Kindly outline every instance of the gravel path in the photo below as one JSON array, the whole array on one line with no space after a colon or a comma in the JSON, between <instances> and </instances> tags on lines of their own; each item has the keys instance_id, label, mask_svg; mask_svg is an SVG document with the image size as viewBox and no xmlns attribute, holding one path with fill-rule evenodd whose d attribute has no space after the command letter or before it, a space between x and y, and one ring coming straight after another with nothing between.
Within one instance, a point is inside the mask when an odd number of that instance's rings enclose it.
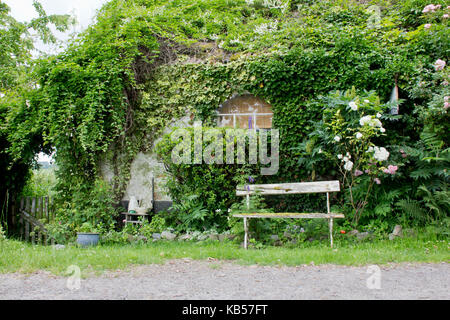
<instances>
[{"instance_id":1,"label":"gravel path","mask_svg":"<svg viewBox=\"0 0 450 320\"><path fill-rule=\"evenodd\" d=\"M59 277L45 272L39 272L27 275L17 273L0 275L0 299L186 299L201 300L224 299L390 299L450 299L450 263L432 264L394 264L380 267L380 289L369 289L367 283L372 287L377 286L376 275L377 267L372 267L375 272L367 272L369 267L354 267L330 265L289 267L257 266L245 266L230 262L211 260L205 261L181 260L170 260L162 265L135 266L125 271L106 272L100 276L94 276L81 280L79 289L70 290L67 286L69 280L69 287L76 288L77 283L70 278Z\"/></svg>"}]
</instances>

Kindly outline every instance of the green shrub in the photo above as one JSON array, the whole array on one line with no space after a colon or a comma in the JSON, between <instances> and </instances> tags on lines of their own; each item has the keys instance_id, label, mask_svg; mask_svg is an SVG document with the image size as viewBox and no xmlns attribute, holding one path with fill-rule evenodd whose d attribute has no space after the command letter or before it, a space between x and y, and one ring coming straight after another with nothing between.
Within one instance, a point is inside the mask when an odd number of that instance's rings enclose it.
<instances>
[{"instance_id":1,"label":"green shrub","mask_svg":"<svg viewBox=\"0 0 450 320\"><path fill-rule=\"evenodd\" d=\"M2 241L6 239L6 237L5 233L1 224L0 225L0 241Z\"/></svg>"},{"instance_id":2,"label":"green shrub","mask_svg":"<svg viewBox=\"0 0 450 320\"><path fill-rule=\"evenodd\" d=\"M160 233L166 229L167 227L165 219L161 216L160 215L156 215L151 218L151 221L148 228L149 232L154 233Z\"/></svg>"},{"instance_id":3,"label":"green shrub","mask_svg":"<svg viewBox=\"0 0 450 320\"><path fill-rule=\"evenodd\" d=\"M114 219L118 214L118 210L115 206L115 201L111 191L110 185L106 182L101 180L97 180L92 188L83 191L79 191L74 194L71 202L56 203L55 220L50 224L49 229L50 236L62 242L66 242L75 237L76 232L93 232L104 233L113 228L115 223Z\"/></svg>"},{"instance_id":4,"label":"green shrub","mask_svg":"<svg viewBox=\"0 0 450 320\"><path fill-rule=\"evenodd\" d=\"M167 185L170 195L174 202L172 209L168 212L166 222L171 226L180 231L193 230L203 231L214 228L221 231L227 228L227 213L232 204L237 201L236 192L236 185L245 183L250 175L258 180L260 165L216 164L177 164L173 162L171 157L172 151L180 141L172 138L177 129L175 129L170 133L164 136L161 142L157 145L156 150L158 155L165 165L168 174ZM223 138L224 158L226 153L225 128L219 128ZM194 133L194 128L186 128L186 132L193 137ZM208 141L203 141L203 149L208 145ZM194 147L192 143L191 148L191 154L194 154ZM202 127L203 132L212 128ZM246 141L246 150L248 150L248 141ZM238 151L235 147L235 156Z\"/></svg>"},{"instance_id":5,"label":"green shrub","mask_svg":"<svg viewBox=\"0 0 450 320\"><path fill-rule=\"evenodd\" d=\"M46 169L33 170L32 174L30 178L27 182L22 192L22 197L33 197L54 196L56 193L56 188L57 182L55 173L54 169L50 168Z\"/></svg>"}]
</instances>

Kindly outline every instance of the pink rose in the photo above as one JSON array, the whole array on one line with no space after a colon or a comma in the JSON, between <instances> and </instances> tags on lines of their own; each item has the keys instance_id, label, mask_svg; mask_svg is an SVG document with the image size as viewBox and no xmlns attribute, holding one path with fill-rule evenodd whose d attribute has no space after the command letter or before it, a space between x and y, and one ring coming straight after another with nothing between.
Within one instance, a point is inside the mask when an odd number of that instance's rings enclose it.
<instances>
[{"instance_id":1,"label":"pink rose","mask_svg":"<svg viewBox=\"0 0 450 320\"><path fill-rule=\"evenodd\" d=\"M445 19L449 18L449 15L448 14L444 14L443 17Z\"/></svg>"},{"instance_id":2,"label":"pink rose","mask_svg":"<svg viewBox=\"0 0 450 320\"><path fill-rule=\"evenodd\" d=\"M436 60L436 61L434 65L436 71L443 70L446 65L446 62L440 59Z\"/></svg>"},{"instance_id":3,"label":"pink rose","mask_svg":"<svg viewBox=\"0 0 450 320\"><path fill-rule=\"evenodd\" d=\"M437 9L437 6L432 5L434 4L430 4L426 6L425 6L422 12L424 13L433 12Z\"/></svg>"},{"instance_id":4,"label":"pink rose","mask_svg":"<svg viewBox=\"0 0 450 320\"><path fill-rule=\"evenodd\" d=\"M431 28L431 24L426 24L425 23L424 28L427 29Z\"/></svg>"},{"instance_id":5,"label":"pink rose","mask_svg":"<svg viewBox=\"0 0 450 320\"><path fill-rule=\"evenodd\" d=\"M388 168L383 170L384 173L391 174L393 175L398 170L398 166L390 165L389 164Z\"/></svg>"},{"instance_id":6,"label":"pink rose","mask_svg":"<svg viewBox=\"0 0 450 320\"><path fill-rule=\"evenodd\" d=\"M122 219L124 220L121 222L126 223L126 219Z\"/></svg>"},{"instance_id":7,"label":"pink rose","mask_svg":"<svg viewBox=\"0 0 450 320\"><path fill-rule=\"evenodd\" d=\"M355 176L359 176L363 174L363 172L359 170L355 170L354 174Z\"/></svg>"},{"instance_id":8,"label":"pink rose","mask_svg":"<svg viewBox=\"0 0 450 320\"><path fill-rule=\"evenodd\" d=\"M382 183L381 182L379 178L375 178L374 180L378 185Z\"/></svg>"},{"instance_id":9,"label":"pink rose","mask_svg":"<svg viewBox=\"0 0 450 320\"><path fill-rule=\"evenodd\" d=\"M407 156L407 155L402 148L401 150L400 148L401 156L404 158L408 157Z\"/></svg>"},{"instance_id":10,"label":"pink rose","mask_svg":"<svg viewBox=\"0 0 450 320\"><path fill-rule=\"evenodd\" d=\"M450 105L450 103L449 102L445 102L444 105L444 109L448 109Z\"/></svg>"},{"instance_id":11,"label":"pink rose","mask_svg":"<svg viewBox=\"0 0 450 320\"><path fill-rule=\"evenodd\" d=\"M448 81L444 80L442 83L442 85L446 86L450 83Z\"/></svg>"}]
</instances>

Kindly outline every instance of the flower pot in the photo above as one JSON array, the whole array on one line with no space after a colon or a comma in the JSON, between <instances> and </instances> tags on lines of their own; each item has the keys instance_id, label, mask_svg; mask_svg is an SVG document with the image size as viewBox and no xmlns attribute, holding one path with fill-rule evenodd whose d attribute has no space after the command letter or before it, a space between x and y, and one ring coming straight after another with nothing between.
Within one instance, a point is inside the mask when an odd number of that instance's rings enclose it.
<instances>
[{"instance_id":1,"label":"flower pot","mask_svg":"<svg viewBox=\"0 0 450 320\"><path fill-rule=\"evenodd\" d=\"M77 243L82 246L85 247L90 246L94 246L98 244L99 240L99 233L77 233Z\"/></svg>"}]
</instances>

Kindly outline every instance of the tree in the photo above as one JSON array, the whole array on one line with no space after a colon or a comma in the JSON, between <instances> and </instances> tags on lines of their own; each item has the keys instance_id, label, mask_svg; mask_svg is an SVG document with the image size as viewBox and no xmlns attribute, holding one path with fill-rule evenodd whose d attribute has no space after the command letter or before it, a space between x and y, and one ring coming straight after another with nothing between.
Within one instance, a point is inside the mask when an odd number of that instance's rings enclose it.
<instances>
[{"instance_id":1,"label":"tree","mask_svg":"<svg viewBox=\"0 0 450 320\"><path fill-rule=\"evenodd\" d=\"M36 87L32 72L34 64L32 53L34 46L33 38L30 31L34 30L42 41L46 44L55 43L56 39L48 26L52 24L60 31L66 31L74 21L69 15L47 15L39 1L33 1L33 6L40 16L28 22L19 22L10 15L10 8L0 1L0 175L5 181L0 184L0 222L5 222L8 209L8 200L13 196L21 191L29 175L30 169L34 162L35 154L43 149L40 127L33 127L36 114L30 104L29 98L33 96ZM25 120L29 124L25 139L14 141L17 137L18 130L17 123L23 124Z\"/></svg>"}]
</instances>

